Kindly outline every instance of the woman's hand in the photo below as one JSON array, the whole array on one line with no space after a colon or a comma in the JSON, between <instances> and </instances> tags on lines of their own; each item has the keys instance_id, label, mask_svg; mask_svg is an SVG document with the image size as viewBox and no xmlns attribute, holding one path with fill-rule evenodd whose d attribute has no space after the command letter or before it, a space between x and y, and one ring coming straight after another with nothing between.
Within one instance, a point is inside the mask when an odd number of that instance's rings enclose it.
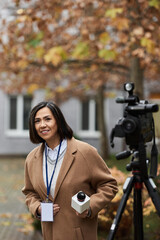
<instances>
[{"instance_id":1,"label":"woman's hand","mask_svg":"<svg viewBox=\"0 0 160 240\"><path fill-rule=\"evenodd\" d=\"M59 212L60 208L58 204L53 204L53 214L54 216Z\"/></svg>"},{"instance_id":2,"label":"woman's hand","mask_svg":"<svg viewBox=\"0 0 160 240\"><path fill-rule=\"evenodd\" d=\"M53 214L54 216L59 212L60 208L58 204L53 204ZM41 216L41 205L40 205L37 210L38 215Z\"/></svg>"},{"instance_id":3,"label":"woman's hand","mask_svg":"<svg viewBox=\"0 0 160 240\"><path fill-rule=\"evenodd\" d=\"M88 208L87 210L86 210L82 213L81 214L76 211L76 215L82 218L86 218L88 216L89 210Z\"/></svg>"},{"instance_id":4,"label":"woman's hand","mask_svg":"<svg viewBox=\"0 0 160 240\"><path fill-rule=\"evenodd\" d=\"M40 205L37 210L37 213L40 217L41 215L41 205Z\"/></svg>"}]
</instances>

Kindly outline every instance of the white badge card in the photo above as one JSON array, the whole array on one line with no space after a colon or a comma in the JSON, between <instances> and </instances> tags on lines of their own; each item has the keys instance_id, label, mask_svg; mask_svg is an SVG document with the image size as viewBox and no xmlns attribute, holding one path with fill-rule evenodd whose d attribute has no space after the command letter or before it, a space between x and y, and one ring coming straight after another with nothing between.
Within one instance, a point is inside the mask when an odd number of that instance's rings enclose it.
<instances>
[{"instance_id":1,"label":"white badge card","mask_svg":"<svg viewBox=\"0 0 160 240\"><path fill-rule=\"evenodd\" d=\"M48 202L50 203L43 202L45 203L41 203L41 221L52 222L53 222L53 203Z\"/></svg>"}]
</instances>

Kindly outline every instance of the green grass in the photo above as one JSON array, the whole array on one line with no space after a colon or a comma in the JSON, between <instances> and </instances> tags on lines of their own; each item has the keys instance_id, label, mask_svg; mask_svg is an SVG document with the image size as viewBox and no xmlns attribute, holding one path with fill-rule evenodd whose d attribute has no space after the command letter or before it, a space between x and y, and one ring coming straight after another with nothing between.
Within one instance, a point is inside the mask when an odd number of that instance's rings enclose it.
<instances>
[{"instance_id":1,"label":"green grass","mask_svg":"<svg viewBox=\"0 0 160 240\"><path fill-rule=\"evenodd\" d=\"M119 160L116 159L115 155L111 155L110 158L105 161L108 167L111 168L115 166L117 167L117 169L125 173L129 173L128 172L126 169L127 164L129 164L131 160L130 158Z\"/></svg>"},{"instance_id":2,"label":"green grass","mask_svg":"<svg viewBox=\"0 0 160 240\"><path fill-rule=\"evenodd\" d=\"M132 158L131 156L125 159L117 160L115 155L110 155L109 159L105 160L106 163L109 168L111 168L115 166L117 167L117 169L125 173L129 173L129 172L126 168L127 164L130 164L131 162L131 158ZM158 157L158 162L160 165L160 154ZM150 160L150 154L147 154L147 156Z\"/></svg>"},{"instance_id":3,"label":"green grass","mask_svg":"<svg viewBox=\"0 0 160 240\"><path fill-rule=\"evenodd\" d=\"M160 226L160 220L159 216L155 213L152 212L150 215L143 217L144 233L145 239L148 240L153 239L153 236L155 236L154 240L155 239L160 239L160 230L159 232Z\"/></svg>"}]
</instances>

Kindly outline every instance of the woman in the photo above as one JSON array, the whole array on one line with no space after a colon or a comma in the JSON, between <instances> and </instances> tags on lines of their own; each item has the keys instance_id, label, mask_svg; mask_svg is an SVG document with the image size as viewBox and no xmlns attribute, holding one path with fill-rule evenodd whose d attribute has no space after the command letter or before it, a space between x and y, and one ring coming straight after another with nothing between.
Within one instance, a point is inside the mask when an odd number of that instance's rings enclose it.
<instances>
[{"instance_id":1,"label":"woman","mask_svg":"<svg viewBox=\"0 0 160 240\"><path fill-rule=\"evenodd\" d=\"M110 203L117 191L117 185L116 181L111 174L103 159L100 157L95 148L86 143L75 139L71 128L67 124L61 111L53 102L41 102L33 108L30 114L29 124L30 140L34 143L42 143L32 151L27 157L25 164L25 185L22 191L26 197L26 203L30 211L36 218L40 218L42 214L45 217L49 215L48 221L41 218L42 232L45 240L97 240L97 216L99 211ZM82 191L90 197L90 207L82 213L80 214L71 207L71 198L80 191ZM41 202L49 202L49 210L43 206L46 204Z\"/></svg>"}]
</instances>

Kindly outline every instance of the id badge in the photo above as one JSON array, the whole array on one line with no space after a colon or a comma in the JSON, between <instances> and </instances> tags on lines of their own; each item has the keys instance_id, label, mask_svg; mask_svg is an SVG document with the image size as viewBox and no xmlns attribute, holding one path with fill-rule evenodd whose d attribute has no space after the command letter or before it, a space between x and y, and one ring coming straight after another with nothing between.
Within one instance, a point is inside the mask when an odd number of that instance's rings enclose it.
<instances>
[{"instance_id":1,"label":"id badge","mask_svg":"<svg viewBox=\"0 0 160 240\"><path fill-rule=\"evenodd\" d=\"M53 214L53 203L51 202L44 202L42 203L41 204L41 221L44 222L42 221L47 222L52 222L54 221Z\"/></svg>"}]
</instances>

